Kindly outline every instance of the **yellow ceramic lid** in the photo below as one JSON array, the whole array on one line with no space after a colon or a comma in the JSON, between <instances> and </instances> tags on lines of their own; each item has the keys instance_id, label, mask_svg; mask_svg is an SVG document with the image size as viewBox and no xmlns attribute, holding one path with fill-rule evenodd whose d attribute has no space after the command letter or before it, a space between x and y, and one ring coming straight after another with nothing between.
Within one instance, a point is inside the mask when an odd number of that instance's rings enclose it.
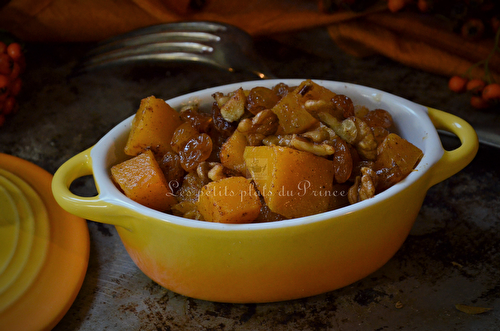
<instances>
[{"instance_id":1,"label":"yellow ceramic lid","mask_svg":"<svg viewBox=\"0 0 500 331\"><path fill-rule=\"evenodd\" d=\"M87 269L89 253L89 235L86 221L63 210L56 202L52 195L51 187L52 175L43 169L23 159L0 153L0 326L0 330L50 330L58 323L72 304L81 287Z\"/></svg>"}]
</instances>

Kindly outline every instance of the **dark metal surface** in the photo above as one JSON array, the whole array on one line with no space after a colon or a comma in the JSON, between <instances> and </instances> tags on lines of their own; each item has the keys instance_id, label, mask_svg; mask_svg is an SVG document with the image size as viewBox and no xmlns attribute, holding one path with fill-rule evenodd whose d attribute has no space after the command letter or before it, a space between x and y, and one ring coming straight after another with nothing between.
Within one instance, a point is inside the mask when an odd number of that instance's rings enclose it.
<instances>
[{"instance_id":1,"label":"dark metal surface","mask_svg":"<svg viewBox=\"0 0 500 331\"><path fill-rule=\"evenodd\" d=\"M497 161L500 157L500 150L482 145L474 161L460 173L431 188L409 237L394 258L370 276L342 289L305 299L267 304L227 304L207 302L180 296L159 286L146 277L133 263L124 249L114 227L88 221L91 240L89 268L81 290L73 305L54 330L62 330L497 330L500 323L500 173ZM0 129L0 151L29 160L53 173L64 161L92 145L116 124L136 111L141 98L151 95L165 99L203 88L244 80L254 80L254 75L234 74L192 65L152 66L114 68L70 79L69 74L79 55L89 49L90 45L29 45L28 65L19 113ZM281 43L265 40L258 42L260 52L267 64L279 78L317 78L351 82L378 88L422 104L467 117L484 117L498 126L498 110L481 112L470 108L467 96L453 94L447 90L447 79L409 68L380 57L374 57L362 60L348 56L332 45L323 30L281 38ZM93 195L96 189L88 177L74 183L74 190L83 195ZM470 315L456 309L455 304L494 308L482 314ZM444 144L450 148L458 144L453 138L443 137ZM282 43L300 45L301 50Z\"/></svg>"}]
</instances>

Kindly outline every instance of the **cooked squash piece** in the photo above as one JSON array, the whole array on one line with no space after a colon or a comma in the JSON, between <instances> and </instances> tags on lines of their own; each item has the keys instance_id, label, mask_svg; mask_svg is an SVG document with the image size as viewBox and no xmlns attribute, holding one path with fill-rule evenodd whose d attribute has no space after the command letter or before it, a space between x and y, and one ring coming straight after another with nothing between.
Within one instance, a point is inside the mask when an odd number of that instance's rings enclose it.
<instances>
[{"instance_id":1,"label":"cooked squash piece","mask_svg":"<svg viewBox=\"0 0 500 331\"><path fill-rule=\"evenodd\" d=\"M174 130L183 122L178 113L163 100L151 96L142 100L139 108L133 120L130 134L126 145L124 149L126 155L135 156L147 149L150 149L161 155L172 150L170 143Z\"/></svg>"},{"instance_id":2,"label":"cooked squash piece","mask_svg":"<svg viewBox=\"0 0 500 331\"><path fill-rule=\"evenodd\" d=\"M330 203L334 178L333 162L308 152L302 151L287 147L273 146L247 146L244 155L246 166L270 210L288 218L293 218L311 215L327 211Z\"/></svg>"},{"instance_id":3,"label":"cooked squash piece","mask_svg":"<svg viewBox=\"0 0 500 331\"><path fill-rule=\"evenodd\" d=\"M230 169L238 172L244 175L246 172L245 161L243 156L245 148L248 145L246 136L236 129L232 134L221 147L219 155L221 163L226 167Z\"/></svg>"},{"instance_id":4,"label":"cooked squash piece","mask_svg":"<svg viewBox=\"0 0 500 331\"><path fill-rule=\"evenodd\" d=\"M343 118L343 113L341 109L337 108L334 104L332 100L337 94L330 90L316 83L311 80L304 80L299 86L300 95L302 95L302 102L304 103L309 102L306 106L307 111L316 118L318 118L317 114L321 112L327 112L340 119Z\"/></svg>"},{"instance_id":5,"label":"cooked squash piece","mask_svg":"<svg viewBox=\"0 0 500 331\"><path fill-rule=\"evenodd\" d=\"M230 177L209 183L202 188L198 198L198 210L206 221L224 223L249 223L258 217L262 205L258 194L250 180L243 177Z\"/></svg>"},{"instance_id":6,"label":"cooked squash piece","mask_svg":"<svg viewBox=\"0 0 500 331\"><path fill-rule=\"evenodd\" d=\"M304 98L304 82L294 90L282 98L271 110L278 116L279 122L283 132L288 134L305 132L309 128L318 122L306 109L304 104L307 98Z\"/></svg>"},{"instance_id":7,"label":"cooked squash piece","mask_svg":"<svg viewBox=\"0 0 500 331\"><path fill-rule=\"evenodd\" d=\"M336 93L320 85L309 79L308 79L299 84L299 89L304 91L302 93L305 98L309 100L319 100L328 101L332 99L336 94ZM304 90L307 86L307 90L305 92Z\"/></svg>"},{"instance_id":8,"label":"cooked squash piece","mask_svg":"<svg viewBox=\"0 0 500 331\"><path fill-rule=\"evenodd\" d=\"M171 206L177 202L169 187L163 174L151 150L147 150L139 155L116 165L111 168L112 179L117 183L127 197L141 204L153 209L161 211L165 211L169 210Z\"/></svg>"},{"instance_id":9,"label":"cooked squash piece","mask_svg":"<svg viewBox=\"0 0 500 331\"><path fill-rule=\"evenodd\" d=\"M396 134L390 133L377 148L377 160L376 162L377 168L392 168L394 162L400 169L404 176L408 175L415 167L423 156L423 152L417 147L403 138Z\"/></svg>"},{"instance_id":10,"label":"cooked squash piece","mask_svg":"<svg viewBox=\"0 0 500 331\"><path fill-rule=\"evenodd\" d=\"M264 198L269 207L268 200L271 198L266 195L271 195L269 190L273 184L273 178L275 159L274 146L249 146L245 148L244 155L245 164L248 178L252 178L255 183L257 188Z\"/></svg>"}]
</instances>

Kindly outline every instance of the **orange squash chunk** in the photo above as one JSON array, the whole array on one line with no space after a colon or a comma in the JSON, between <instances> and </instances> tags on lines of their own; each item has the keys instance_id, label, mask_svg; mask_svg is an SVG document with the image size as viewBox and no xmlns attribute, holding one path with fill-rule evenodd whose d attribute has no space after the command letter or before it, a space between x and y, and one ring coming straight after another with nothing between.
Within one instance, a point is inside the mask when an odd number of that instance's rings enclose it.
<instances>
[{"instance_id":1,"label":"orange squash chunk","mask_svg":"<svg viewBox=\"0 0 500 331\"><path fill-rule=\"evenodd\" d=\"M308 99L304 97L305 93L304 87L306 83L304 82L285 96L271 109L278 117L281 129L285 134L300 133L304 132L309 128L318 123L318 120L313 117L306 109L304 103Z\"/></svg>"},{"instance_id":2,"label":"orange squash chunk","mask_svg":"<svg viewBox=\"0 0 500 331\"><path fill-rule=\"evenodd\" d=\"M135 156L149 148L160 155L173 151L169 143L176 128L183 123L178 113L163 100L151 96L142 100L139 108L133 120L130 134L124 150L126 155Z\"/></svg>"},{"instance_id":3,"label":"orange squash chunk","mask_svg":"<svg viewBox=\"0 0 500 331\"><path fill-rule=\"evenodd\" d=\"M299 86L299 91L301 91L301 102L305 104L308 100L313 100L314 102L311 106L307 107L307 111L316 118L318 118L318 112L326 112L330 113L337 118L342 119L343 115L342 110L337 109L332 100L337 94L330 90L316 83L311 80L304 80Z\"/></svg>"},{"instance_id":4,"label":"orange squash chunk","mask_svg":"<svg viewBox=\"0 0 500 331\"><path fill-rule=\"evenodd\" d=\"M334 179L333 161L315 155L311 153L287 147L275 146L250 146L245 149L244 156L247 169L270 210L288 218L302 217L328 211L331 198Z\"/></svg>"},{"instance_id":5,"label":"orange squash chunk","mask_svg":"<svg viewBox=\"0 0 500 331\"><path fill-rule=\"evenodd\" d=\"M230 169L238 172L244 175L246 172L245 161L243 156L245 148L248 144L246 136L236 129L232 134L221 147L219 155L221 164Z\"/></svg>"},{"instance_id":6,"label":"orange squash chunk","mask_svg":"<svg viewBox=\"0 0 500 331\"><path fill-rule=\"evenodd\" d=\"M376 164L378 168L392 168L394 163L398 166L404 176L408 175L416 166L423 156L423 152L417 147L403 138L396 134L390 133L377 148L377 159Z\"/></svg>"},{"instance_id":7,"label":"orange squash chunk","mask_svg":"<svg viewBox=\"0 0 500 331\"><path fill-rule=\"evenodd\" d=\"M205 221L224 223L250 223L258 217L262 206L258 194L250 180L243 177L235 176L237 177L230 177L209 183L202 188L199 195L197 204L198 210L203 216Z\"/></svg>"},{"instance_id":8,"label":"orange squash chunk","mask_svg":"<svg viewBox=\"0 0 500 331\"><path fill-rule=\"evenodd\" d=\"M148 150L131 159L127 160L112 167L111 172L112 178L118 185L127 197L143 205L156 210L163 211L169 210L173 204L177 203L176 199L172 193L164 176L156 160L152 151Z\"/></svg>"}]
</instances>

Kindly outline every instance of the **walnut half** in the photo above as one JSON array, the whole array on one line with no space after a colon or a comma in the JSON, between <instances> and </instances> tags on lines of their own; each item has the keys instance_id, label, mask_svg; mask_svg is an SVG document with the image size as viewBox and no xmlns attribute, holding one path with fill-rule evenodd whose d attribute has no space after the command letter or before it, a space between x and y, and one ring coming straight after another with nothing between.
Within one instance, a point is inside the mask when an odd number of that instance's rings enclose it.
<instances>
[{"instance_id":1,"label":"walnut half","mask_svg":"<svg viewBox=\"0 0 500 331\"><path fill-rule=\"evenodd\" d=\"M375 190L377 183L377 176L376 172L372 169L368 167L361 167L361 176L356 177L354 185L349 189L348 194L348 201L352 204L371 198L375 195Z\"/></svg>"}]
</instances>

